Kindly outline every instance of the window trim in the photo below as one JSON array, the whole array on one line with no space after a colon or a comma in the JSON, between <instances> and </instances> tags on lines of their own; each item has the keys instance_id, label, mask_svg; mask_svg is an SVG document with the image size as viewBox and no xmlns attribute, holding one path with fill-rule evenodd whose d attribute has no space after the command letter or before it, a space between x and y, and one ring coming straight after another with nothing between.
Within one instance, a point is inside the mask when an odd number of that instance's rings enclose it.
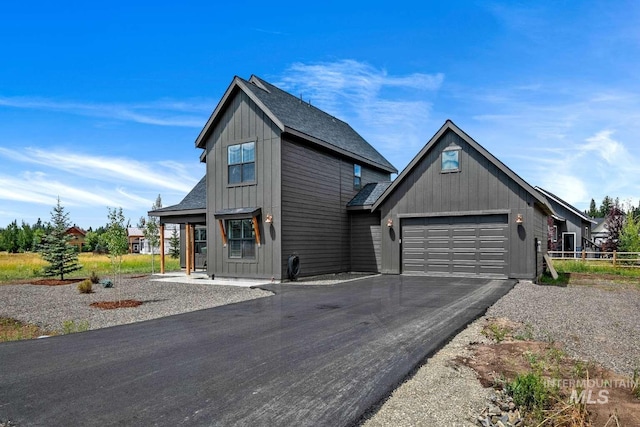
<instances>
[{"instance_id":1,"label":"window trim","mask_svg":"<svg viewBox=\"0 0 640 427\"><path fill-rule=\"evenodd\" d=\"M461 172L461 155L462 147L459 146L452 142L452 143L443 150L442 151L440 157L440 166L441 170L440 172L444 174L449 173L454 173ZM457 168L453 169L454 168L448 169L444 169L444 160L445 153L451 153L451 152L455 153L457 165Z\"/></svg>"},{"instance_id":2,"label":"window trim","mask_svg":"<svg viewBox=\"0 0 640 427\"><path fill-rule=\"evenodd\" d=\"M227 188L244 186L255 185L257 184L257 138L247 140L239 141L235 141L226 146L226 174ZM229 164L229 151L230 147L236 146L240 146L241 151L242 153L242 146L253 142L254 146L254 157L252 162L245 162ZM240 165L240 166L252 163L254 164L254 179L251 181L242 181L234 183L229 183L230 175L229 170L231 166Z\"/></svg>"},{"instance_id":3,"label":"window trim","mask_svg":"<svg viewBox=\"0 0 640 427\"><path fill-rule=\"evenodd\" d=\"M552 240L555 244L558 240L558 227L557 225L553 225L553 233Z\"/></svg>"}]
</instances>

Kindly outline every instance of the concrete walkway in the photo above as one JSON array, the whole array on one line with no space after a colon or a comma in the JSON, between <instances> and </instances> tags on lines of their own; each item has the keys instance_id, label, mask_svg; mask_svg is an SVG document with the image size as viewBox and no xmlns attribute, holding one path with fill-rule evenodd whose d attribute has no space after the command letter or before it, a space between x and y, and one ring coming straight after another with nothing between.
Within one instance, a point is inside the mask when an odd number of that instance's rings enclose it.
<instances>
[{"instance_id":1,"label":"concrete walkway","mask_svg":"<svg viewBox=\"0 0 640 427\"><path fill-rule=\"evenodd\" d=\"M233 286L246 287L259 286L271 284L270 280L258 279L243 279L219 278L211 279L205 272L193 272L188 276L184 270L179 272L168 272L164 274L156 274L152 276L151 281L178 283L186 283L184 284L194 283L216 285Z\"/></svg>"}]
</instances>

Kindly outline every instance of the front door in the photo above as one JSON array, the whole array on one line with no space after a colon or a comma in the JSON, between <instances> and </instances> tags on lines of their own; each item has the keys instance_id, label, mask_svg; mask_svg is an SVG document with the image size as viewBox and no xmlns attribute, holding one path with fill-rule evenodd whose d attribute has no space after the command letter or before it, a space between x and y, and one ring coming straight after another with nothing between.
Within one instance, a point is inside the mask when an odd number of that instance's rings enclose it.
<instances>
[{"instance_id":1,"label":"front door","mask_svg":"<svg viewBox=\"0 0 640 427\"><path fill-rule=\"evenodd\" d=\"M565 232L562 235L562 245L563 257L568 257L575 258L575 247L576 233L572 232L571 233Z\"/></svg>"}]
</instances>

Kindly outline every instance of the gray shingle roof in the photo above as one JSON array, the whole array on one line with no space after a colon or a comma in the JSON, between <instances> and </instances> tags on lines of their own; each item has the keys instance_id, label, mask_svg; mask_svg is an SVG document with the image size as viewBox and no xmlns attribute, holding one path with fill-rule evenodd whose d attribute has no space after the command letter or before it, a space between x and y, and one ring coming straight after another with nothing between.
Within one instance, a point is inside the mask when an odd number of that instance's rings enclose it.
<instances>
[{"instance_id":1,"label":"gray shingle roof","mask_svg":"<svg viewBox=\"0 0 640 427\"><path fill-rule=\"evenodd\" d=\"M199 210L206 209L206 177L205 175L183 199L180 203L171 206L165 207L149 212L150 214L171 212L178 211Z\"/></svg>"},{"instance_id":2,"label":"gray shingle roof","mask_svg":"<svg viewBox=\"0 0 640 427\"><path fill-rule=\"evenodd\" d=\"M247 87L282 123L286 127L322 141L330 145L368 160L392 173L397 173L397 169L349 125L314 106L309 104L254 75L249 82L239 78Z\"/></svg>"},{"instance_id":3,"label":"gray shingle roof","mask_svg":"<svg viewBox=\"0 0 640 427\"><path fill-rule=\"evenodd\" d=\"M384 192L391 184L391 182L380 182L378 183L371 183L367 184L360 190L356 196L348 202L347 207L372 206Z\"/></svg>"}]
</instances>

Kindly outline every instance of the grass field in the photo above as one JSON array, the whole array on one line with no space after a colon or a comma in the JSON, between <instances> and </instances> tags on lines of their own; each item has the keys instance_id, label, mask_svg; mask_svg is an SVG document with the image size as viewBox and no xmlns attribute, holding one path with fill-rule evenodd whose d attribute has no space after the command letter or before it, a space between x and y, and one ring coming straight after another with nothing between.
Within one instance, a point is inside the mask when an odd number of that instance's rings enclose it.
<instances>
[{"instance_id":1,"label":"grass field","mask_svg":"<svg viewBox=\"0 0 640 427\"><path fill-rule=\"evenodd\" d=\"M570 260L553 260L553 265L559 273L592 273L618 275L619 276L640 278L640 267L623 266L613 267L610 261L592 261Z\"/></svg>"},{"instance_id":2,"label":"grass field","mask_svg":"<svg viewBox=\"0 0 640 427\"><path fill-rule=\"evenodd\" d=\"M42 277L43 268L47 265L38 253L11 254L4 252L0 252L0 284L6 284L15 281ZM80 253L79 261L83 268L64 277L68 278L79 278L88 277L94 270L99 277L108 277L112 272L111 261L107 255L98 255L90 253ZM151 273L151 255L133 254L123 256L122 274L140 274ZM166 271L175 271L180 269L179 260L165 256ZM155 272L159 272L160 256L155 254Z\"/></svg>"}]
</instances>

